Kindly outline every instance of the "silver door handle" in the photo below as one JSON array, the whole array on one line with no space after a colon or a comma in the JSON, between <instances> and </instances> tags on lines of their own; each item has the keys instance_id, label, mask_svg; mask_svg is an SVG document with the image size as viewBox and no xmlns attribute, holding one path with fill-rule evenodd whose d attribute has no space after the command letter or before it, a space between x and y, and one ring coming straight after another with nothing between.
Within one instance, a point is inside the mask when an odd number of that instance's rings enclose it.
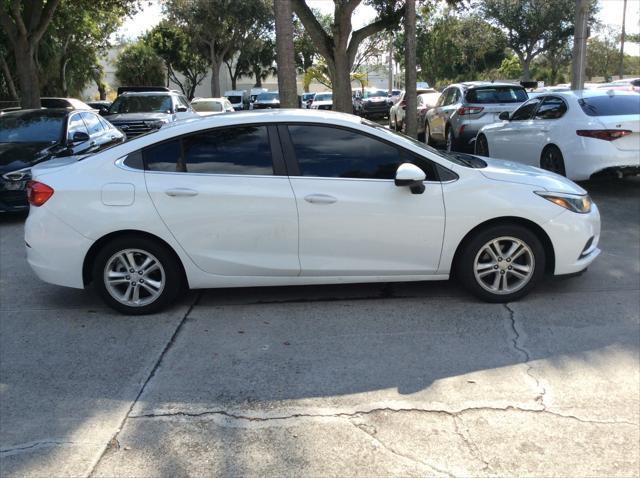
<instances>
[{"instance_id":1,"label":"silver door handle","mask_svg":"<svg viewBox=\"0 0 640 478\"><path fill-rule=\"evenodd\" d=\"M337 198L329 195L323 194L313 194L307 195L304 199L308 202L314 204L331 204L336 202Z\"/></svg>"},{"instance_id":2,"label":"silver door handle","mask_svg":"<svg viewBox=\"0 0 640 478\"><path fill-rule=\"evenodd\" d=\"M184 188L174 188L165 191L166 194L171 197L190 197L198 195L198 191L192 189Z\"/></svg>"}]
</instances>

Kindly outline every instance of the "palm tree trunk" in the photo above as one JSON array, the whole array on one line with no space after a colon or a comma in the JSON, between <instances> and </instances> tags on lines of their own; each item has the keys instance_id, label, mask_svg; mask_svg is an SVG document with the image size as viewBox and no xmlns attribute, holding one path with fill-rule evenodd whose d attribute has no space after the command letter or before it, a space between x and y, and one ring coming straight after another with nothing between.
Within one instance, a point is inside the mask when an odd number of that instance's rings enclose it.
<instances>
[{"instance_id":1,"label":"palm tree trunk","mask_svg":"<svg viewBox=\"0 0 640 478\"><path fill-rule=\"evenodd\" d=\"M417 138L417 93L416 46L416 9L415 0L407 0L404 23L405 35L405 97L406 103L405 126L407 135L413 138Z\"/></svg>"}]
</instances>

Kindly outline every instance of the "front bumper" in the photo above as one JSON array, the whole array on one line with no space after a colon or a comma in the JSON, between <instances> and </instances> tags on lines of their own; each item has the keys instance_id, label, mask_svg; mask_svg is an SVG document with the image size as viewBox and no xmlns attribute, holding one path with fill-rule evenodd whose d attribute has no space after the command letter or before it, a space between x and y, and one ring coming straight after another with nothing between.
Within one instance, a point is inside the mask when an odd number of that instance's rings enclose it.
<instances>
[{"instance_id":1,"label":"front bumper","mask_svg":"<svg viewBox=\"0 0 640 478\"><path fill-rule=\"evenodd\" d=\"M598 247L599 243L601 227L599 210L596 205L592 204L591 212L586 214L575 213L567 210L543 226L551 241L554 249L555 259L554 275L574 274L583 271L597 258L601 251Z\"/></svg>"},{"instance_id":2,"label":"front bumper","mask_svg":"<svg viewBox=\"0 0 640 478\"><path fill-rule=\"evenodd\" d=\"M386 101L381 103L363 103L361 113L364 115L376 115L378 114L385 115L389 114L390 106Z\"/></svg>"}]
</instances>

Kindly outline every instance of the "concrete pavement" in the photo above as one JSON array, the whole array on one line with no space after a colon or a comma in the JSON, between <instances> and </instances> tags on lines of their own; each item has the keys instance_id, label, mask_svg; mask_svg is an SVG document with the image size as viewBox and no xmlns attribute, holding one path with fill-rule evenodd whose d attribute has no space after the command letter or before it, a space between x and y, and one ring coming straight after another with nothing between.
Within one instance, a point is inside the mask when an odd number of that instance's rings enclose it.
<instances>
[{"instance_id":1,"label":"concrete pavement","mask_svg":"<svg viewBox=\"0 0 640 478\"><path fill-rule=\"evenodd\" d=\"M192 293L165 314L139 318L122 317L105 308L91 292L63 289L38 282L24 261L21 220L4 218L0 224L0 473L4 476L373 476L639 476L640 425L640 180L586 183L603 215L602 254L585 275L570 280L549 280L526 299L506 305L481 304L450 283L424 283L214 290Z\"/></svg>"}]
</instances>

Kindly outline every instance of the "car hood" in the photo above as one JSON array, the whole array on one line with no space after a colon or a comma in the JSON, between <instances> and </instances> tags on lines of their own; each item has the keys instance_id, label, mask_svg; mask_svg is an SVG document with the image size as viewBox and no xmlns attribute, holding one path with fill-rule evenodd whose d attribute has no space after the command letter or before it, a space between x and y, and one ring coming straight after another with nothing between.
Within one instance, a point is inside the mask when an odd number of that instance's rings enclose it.
<instances>
[{"instance_id":1,"label":"car hood","mask_svg":"<svg viewBox=\"0 0 640 478\"><path fill-rule=\"evenodd\" d=\"M150 112L148 113L128 113L107 115L103 116L109 121L113 123L116 122L141 121L146 121L162 119L167 119L171 120L172 115L167 113L154 113Z\"/></svg>"},{"instance_id":2,"label":"car hood","mask_svg":"<svg viewBox=\"0 0 640 478\"><path fill-rule=\"evenodd\" d=\"M584 189L572 181L563 176L534 167L515 162L482 157L487 164L487 168L477 169L482 175L491 180L523 184L529 185L549 191L583 195L588 193Z\"/></svg>"},{"instance_id":3,"label":"car hood","mask_svg":"<svg viewBox=\"0 0 640 478\"><path fill-rule=\"evenodd\" d=\"M0 143L0 173L5 173L28 167L49 158L52 154L51 149L57 144L38 142L32 143Z\"/></svg>"}]
</instances>

